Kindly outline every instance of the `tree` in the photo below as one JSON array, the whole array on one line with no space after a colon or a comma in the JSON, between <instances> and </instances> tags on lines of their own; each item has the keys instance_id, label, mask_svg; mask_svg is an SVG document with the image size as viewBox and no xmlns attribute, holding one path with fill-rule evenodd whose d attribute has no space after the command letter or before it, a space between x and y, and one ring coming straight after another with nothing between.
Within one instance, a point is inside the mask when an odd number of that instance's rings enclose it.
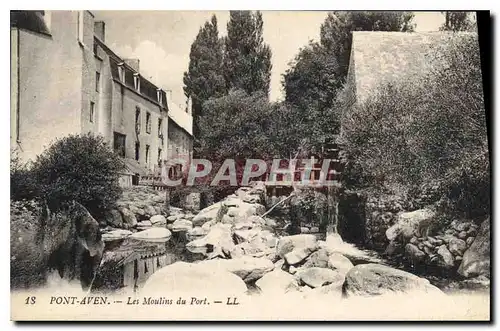
<instances>
[{"instance_id":1,"label":"tree","mask_svg":"<svg viewBox=\"0 0 500 331\"><path fill-rule=\"evenodd\" d=\"M289 68L283 76L282 85L286 95L285 99L292 108L297 108L299 120L310 124L302 127L312 136L311 142L319 143L329 135L336 134L339 129L339 115L336 103L337 96L346 79L349 63L349 58L352 39L352 31L364 30L373 31L412 31L414 27L411 23L414 14L403 12L345 12L341 11L329 13L320 30L320 42L310 42L308 46L301 49Z\"/></svg>"},{"instance_id":2,"label":"tree","mask_svg":"<svg viewBox=\"0 0 500 331\"><path fill-rule=\"evenodd\" d=\"M36 159L30 172L36 178L38 197L46 199L51 209L59 209L65 202L76 201L80 203L85 207L95 216L101 215L107 209L112 207L121 194L121 189L118 182L120 174L124 170L124 165L119 155L114 152L101 136L94 136L90 134L84 135L72 135L58 140L40 155Z\"/></svg>"},{"instance_id":3,"label":"tree","mask_svg":"<svg viewBox=\"0 0 500 331\"><path fill-rule=\"evenodd\" d=\"M328 14L320 29L320 37L321 45L337 60L338 66L338 74L341 79L345 79L348 70L351 44L352 42L352 31L393 31L410 32L414 30L415 26L412 22L414 14L409 12L383 11L336 11Z\"/></svg>"},{"instance_id":4,"label":"tree","mask_svg":"<svg viewBox=\"0 0 500 331\"><path fill-rule=\"evenodd\" d=\"M189 67L188 71L184 73L184 92L186 96L191 98L193 110L193 133L195 137L199 137L199 120L202 110L202 104L211 97L218 98L226 93L225 82L223 72L223 44L218 35L217 19L214 14L210 21L205 22L204 26L200 28L195 40L191 46Z\"/></svg>"},{"instance_id":5,"label":"tree","mask_svg":"<svg viewBox=\"0 0 500 331\"><path fill-rule=\"evenodd\" d=\"M445 22L440 28L441 31L469 31L474 30L475 24L471 21L470 16L471 12L453 11L447 11L443 13L445 17Z\"/></svg>"},{"instance_id":6,"label":"tree","mask_svg":"<svg viewBox=\"0 0 500 331\"><path fill-rule=\"evenodd\" d=\"M240 89L245 91L249 94L260 91L267 95L269 94L271 69L271 48L263 41L263 22L262 15L258 10L255 14L249 11L231 11L229 21L227 25L227 36L225 39L224 69L226 81L226 86L228 89Z\"/></svg>"}]
</instances>

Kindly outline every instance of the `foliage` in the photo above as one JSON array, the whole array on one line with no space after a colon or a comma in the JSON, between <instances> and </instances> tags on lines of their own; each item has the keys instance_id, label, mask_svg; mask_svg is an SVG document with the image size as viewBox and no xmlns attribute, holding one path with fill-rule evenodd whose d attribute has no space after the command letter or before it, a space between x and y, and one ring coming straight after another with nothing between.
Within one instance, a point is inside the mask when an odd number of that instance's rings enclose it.
<instances>
[{"instance_id":1,"label":"foliage","mask_svg":"<svg viewBox=\"0 0 500 331\"><path fill-rule=\"evenodd\" d=\"M37 158L30 171L36 182L39 197L46 199L51 208L57 209L66 202L74 200L86 207L93 215L97 215L114 205L121 193L118 181L120 174L124 169L124 165L118 154L114 153L101 136L86 135L71 135L56 141Z\"/></svg>"},{"instance_id":2,"label":"foliage","mask_svg":"<svg viewBox=\"0 0 500 331\"><path fill-rule=\"evenodd\" d=\"M260 91L267 96L269 93L271 69L271 50L269 45L265 44L263 38L263 23L262 14L258 11L254 13L247 11L231 11L229 20L227 24L227 36L224 40L225 44L224 65L224 69L227 89L241 89L245 91L249 94Z\"/></svg>"},{"instance_id":3,"label":"foliage","mask_svg":"<svg viewBox=\"0 0 500 331\"><path fill-rule=\"evenodd\" d=\"M441 48L432 49L433 62L429 71L418 78L407 77L383 86L364 103L344 110L342 140L350 154L351 166L363 174L364 178L353 185L367 184L377 186L384 185L398 187L418 187L431 180L441 183L442 193L452 200L454 207L469 214L486 212L489 208L489 173L488 150L478 44L476 36L471 34L451 37Z\"/></svg>"},{"instance_id":4,"label":"foliage","mask_svg":"<svg viewBox=\"0 0 500 331\"><path fill-rule=\"evenodd\" d=\"M447 11L443 13L445 17L445 22L440 28L441 31L472 31L476 29L476 25L471 19L471 12L455 11Z\"/></svg>"},{"instance_id":5,"label":"foliage","mask_svg":"<svg viewBox=\"0 0 500 331\"><path fill-rule=\"evenodd\" d=\"M412 22L414 14L410 12L398 11L336 11L328 14L328 15L321 27L320 32L321 45L325 48L328 53L333 55L338 64L338 75L344 79L347 75L352 37L351 31L395 31L410 32L414 30L415 26Z\"/></svg>"},{"instance_id":6,"label":"foliage","mask_svg":"<svg viewBox=\"0 0 500 331\"><path fill-rule=\"evenodd\" d=\"M200 28L195 40L191 46L189 67L188 71L184 73L184 92L187 97L191 97L193 109L193 133L196 138L199 134L199 129L198 124L203 102L212 97L220 97L226 93L225 82L223 72L223 45L218 35L217 20L214 14L210 21L205 22L204 26Z\"/></svg>"},{"instance_id":7,"label":"foliage","mask_svg":"<svg viewBox=\"0 0 500 331\"><path fill-rule=\"evenodd\" d=\"M11 153L10 174L10 187L11 199L15 201L26 200L30 200L35 199L38 193L38 189L37 182L30 170L30 164L23 164L15 152Z\"/></svg>"},{"instance_id":8,"label":"foliage","mask_svg":"<svg viewBox=\"0 0 500 331\"><path fill-rule=\"evenodd\" d=\"M286 96L287 107L295 111L293 117L296 122L301 123L300 130L303 136L307 138L310 146L319 146L326 138L330 138L339 133L340 117L338 99L347 75L352 37L351 32L360 30L387 31L412 31L414 27L412 24L413 14L405 12L341 12L330 12L321 27L320 34L320 43L310 42L308 46L301 49L294 60L290 63L290 67L283 76L282 83Z\"/></svg>"}]
</instances>

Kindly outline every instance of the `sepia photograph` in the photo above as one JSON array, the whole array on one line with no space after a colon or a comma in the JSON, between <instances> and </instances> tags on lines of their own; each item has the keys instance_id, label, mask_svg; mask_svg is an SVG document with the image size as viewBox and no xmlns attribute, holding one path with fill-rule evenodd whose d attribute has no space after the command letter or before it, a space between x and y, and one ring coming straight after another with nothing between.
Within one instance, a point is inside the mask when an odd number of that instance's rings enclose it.
<instances>
[{"instance_id":1,"label":"sepia photograph","mask_svg":"<svg viewBox=\"0 0 500 331\"><path fill-rule=\"evenodd\" d=\"M16 321L491 321L491 148L490 83L492 43L489 11L391 11L233 10L229 11L124 10L10 10L10 319Z\"/></svg>"}]
</instances>

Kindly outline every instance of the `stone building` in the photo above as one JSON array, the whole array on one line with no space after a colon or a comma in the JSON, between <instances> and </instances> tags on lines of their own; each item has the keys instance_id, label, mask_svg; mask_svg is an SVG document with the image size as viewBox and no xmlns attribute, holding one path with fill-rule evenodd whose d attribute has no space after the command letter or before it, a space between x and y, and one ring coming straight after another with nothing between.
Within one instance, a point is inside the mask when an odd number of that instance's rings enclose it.
<instances>
[{"instance_id":1,"label":"stone building","mask_svg":"<svg viewBox=\"0 0 500 331\"><path fill-rule=\"evenodd\" d=\"M125 160L128 168L121 185L137 184L140 177L160 174L163 161L177 152L191 156L192 144L192 119L189 107L184 110L173 103L166 91L141 75L139 59L123 59L105 44L105 22L97 21L91 11L11 11L11 146L23 161L32 160L56 139L72 134L91 133L102 135Z\"/></svg>"}]
</instances>

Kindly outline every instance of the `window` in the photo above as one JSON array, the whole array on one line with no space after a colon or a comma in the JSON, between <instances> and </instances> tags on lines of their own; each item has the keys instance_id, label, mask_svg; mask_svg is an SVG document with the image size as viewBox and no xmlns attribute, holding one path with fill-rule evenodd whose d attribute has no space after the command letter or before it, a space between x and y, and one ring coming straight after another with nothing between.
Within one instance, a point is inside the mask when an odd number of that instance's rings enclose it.
<instances>
[{"instance_id":1,"label":"window","mask_svg":"<svg viewBox=\"0 0 500 331\"><path fill-rule=\"evenodd\" d=\"M116 132L114 132L114 151L118 153L120 156L125 157L125 146L126 136L120 133Z\"/></svg>"},{"instance_id":2,"label":"window","mask_svg":"<svg viewBox=\"0 0 500 331\"><path fill-rule=\"evenodd\" d=\"M96 84L95 88L98 93L100 89L100 87L99 89L100 85L100 73L98 72L96 72Z\"/></svg>"},{"instance_id":3,"label":"window","mask_svg":"<svg viewBox=\"0 0 500 331\"><path fill-rule=\"evenodd\" d=\"M161 166L162 156L162 150L160 147L158 150L158 165Z\"/></svg>"},{"instance_id":4,"label":"window","mask_svg":"<svg viewBox=\"0 0 500 331\"><path fill-rule=\"evenodd\" d=\"M162 120L160 117L158 120L158 136L161 137L163 136L162 129Z\"/></svg>"},{"instance_id":5,"label":"window","mask_svg":"<svg viewBox=\"0 0 500 331\"><path fill-rule=\"evenodd\" d=\"M147 273L148 273L147 261L145 259L144 264L144 272Z\"/></svg>"},{"instance_id":6,"label":"window","mask_svg":"<svg viewBox=\"0 0 500 331\"><path fill-rule=\"evenodd\" d=\"M146 145L146 164L149 164L150 162L150 145Z\"/></svg>"},{"instance_id":7,"label":"window","mask_svg":"<svg viewBox=\"0 0 500 331\"><path fill-rule=\"evenodd\" d=\"M134 86L137 91L140 91L140 77L138 73L134 73Z\"/></svg>"},{"instance_id":8,"label":"window","mask_svg":"<svg viewBox=\"0 0 500 331\"><path fill-rule=\"evenodd\" d=\"M146 133L151 133L151 115L148 111L146 114Z\"/></svg>"},{"instance_id":9,"label":"window","mask_svg":"<svg viewBox=\"0 0 500 331\"><path fill-rule=\"evenodd\" d=\"M162 90L161 89L157 89L157 100L159 104L162 104L163 102L162 94Z\"/></svg>"},{"instance_id":10,"label":"window","mask_svg":"<svg viewBox=\"0 0 500 331\"><path fill-rule=\"evenodd\" d=\"M136 161L140 161L140 143L138 142L136 142L135 147L135 159Z\"/></svg>"},{"instance_id":11,"label":"window","mask_svg":"<svg viewBox=\"0 0 500 331\"><path fill-rule=\"evenodd\" d=\"M94 102L90 102L90 119L89 119L92 123L94 122L95 110L95 104Z\"/></svg>"},{"instance_id":12,"label":"window","mask_svg":"<svg viewBox=\"0 0 500 331\"><path fill-rule=\"evenodd\" d=\"M141 111L139 107L136 107L135 123L136 129L136 133L140 133L141 129Z\"/></svg>"}]
</instances>

